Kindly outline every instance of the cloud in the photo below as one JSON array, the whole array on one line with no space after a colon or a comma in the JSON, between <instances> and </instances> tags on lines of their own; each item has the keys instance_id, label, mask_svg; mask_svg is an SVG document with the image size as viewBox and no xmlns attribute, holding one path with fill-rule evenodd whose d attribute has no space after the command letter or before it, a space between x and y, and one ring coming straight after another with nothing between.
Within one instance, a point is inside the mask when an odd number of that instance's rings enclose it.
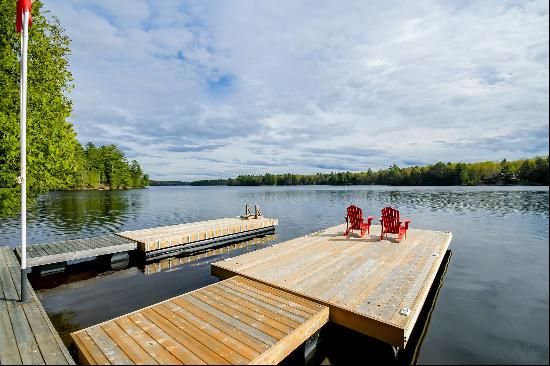
<instances>
[{"instance_id":1,"label":"cloud","mask_svg":"<svg viewBox=\"0 0 550 366\"><path fill-rule=\"evenodd\" d=\"M533 129L520 129L504 135L498 134L488 137L458 138L454 142L436 141L439 143L461 149L478 149L507 154L521 152L531 155L540 153L549 149L549 129L545 124Z\"/></svg>"},{"instance_id":2,"label":"cloud","mask_svg":"<svg viewBox=\"0 0 550 366\"><path fill-rule=\"evenodd\" d=\"M187 146L172 146L165 148L166 151L171 152L193 152L212 151L224 145L216 144L211 144L209 145Z\"/></svg>"},{"instance_id":3,"label":"cloud","mask_svg":"<svg viewBox=\"0 0 550 366\"><path fill-rule=\"evenodd\" d=\"M70 0L45 2L45 7L58 17L72 41L70 64L77 88L70 94L75 109L71 118L82 142L122 144L130 158L139 160L151 177L182 180L271 172L313 173L334 170L358 170L384 168L394 163L413 165L443 161L465 161L510 159L548 153L548 104L549 94L548 3L544 1L481 1L439 2L428 0L389 3L381 1L344 1L340 2L280 1L275 2L147 0Z\"/></svg>"}]
</instances>

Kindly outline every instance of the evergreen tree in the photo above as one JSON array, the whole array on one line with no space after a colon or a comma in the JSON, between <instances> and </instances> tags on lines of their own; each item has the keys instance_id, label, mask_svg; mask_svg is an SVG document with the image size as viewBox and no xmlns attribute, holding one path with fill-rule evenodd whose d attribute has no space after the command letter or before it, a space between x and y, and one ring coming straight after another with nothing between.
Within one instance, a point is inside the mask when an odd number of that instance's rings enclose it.
<instances>
[{"instance_id":1,"label":"evergreen tree","mask_svg":"<svg viewBox=\"0 0 550 366\"><path fill-rule=\"evenodd\" d=\"M104 185L114 188L144 187L150 182L136 160L130 165L121 150L114 145L96 147L90 142L84 148L78 142L72 124L67 120L73 107L67 96L72 87L72 75L68 68L69 45L70 41L57 18L51 16L45 17L41 1L35 0L32 5L33 24L29 29L27 119L27 196L30 201L41 193L51 190L87 188L98 188ZM18 211L20 188L16 181L20 171L20 145L19 140L20 94L20 36L15 29L16 0L0 0L0 83L1 87L0 100L0 215L12 214Z\"/></svg>"},{"instance_id":2,"label":"evergreen tree","mask_svg":"<svg viewBox=\"0 0 550 366\"><path fill-rule=\"evenodd\" d=\"M66 96L71 87L72 76L68 68L69 40L59 22L54 16L47 20L43 13L41 1L33 1L33 22L29 30L28 67L27 132L27 183L28 195L30 199L45 191L53 189L68 188L73 184L72 178L77 168L75 156L77 142L73 126L66 120L71 111L71 102ZM16 181L20 169L19 134L20 101L19 92L20 70L20 37L15 28L16 0L0 0L0 84L2 88L0 99L0 197L7 200L9 196L18 195L19 187Z\"/></svg>"}]
</instances>

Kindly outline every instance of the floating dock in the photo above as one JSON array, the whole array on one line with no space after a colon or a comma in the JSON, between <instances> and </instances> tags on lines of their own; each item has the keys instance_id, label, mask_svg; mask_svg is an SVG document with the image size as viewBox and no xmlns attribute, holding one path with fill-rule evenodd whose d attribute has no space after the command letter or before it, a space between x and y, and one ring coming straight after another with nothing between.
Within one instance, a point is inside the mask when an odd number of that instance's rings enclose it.
<instances>
[{"instance_id":1,"label":"floating dock","mask_svg":"<svg viewBox=\"0 0 550 366\"><path fill-rule=\"evenodd\" d=\"M398 243L395 239L379 240L380 227L372 227L372 234L362 238L352 235L344 238L345 225L339 225L328 229L213 264L211 273L223 280L217 283L71 334L79 351L79 361L90 364L111 363L147 363L268 364L278 363L319 330L329 320L398 347L405 347L451 241L452 233L425 230L409 229L408 238Z\"/></svg>"},{"instance_id":2,"label":"floating dock","mask_svg":"<svg viewBox=\"0 0 550 366\"><path fill-rule=\"evenodd\" d=\"M237 276L171 299L71 334L77 346L79 362L87 364L275 364L281 361L296 348L314 334L328 321L329 311L327 307L280 290Z\"/></svg>"},{"instance_id":3,"label":"floating dock","mask_svg":"<svg viewBox=\"0 0 550 366\"><path fill-rule=\"evenodd\" d=\"M452 238L452 233L425 230L409 229L406 238L399 243L393 239L379 241L380 226L371 226L371 234L362 238L352 235L344 237L345 224L334 227L223 261L212 264L211 273L222 280L238 275L293 294L330 307L330 321L399 347L405 347Z\"/></svg>"},{"instance_id":4,"label":"floating dock","mask_svg":"<svg viewBox=\"0 0 550 366\"><path fill-rule=\"evenodd\" d=\"M158 259L170 257L176 255L194 253L219 246L242 241L260 236L273 234L278 223L277 219L269 219L264 217L244 219L236 217L145 229L112 234L98 237L37 244L27 245L27 267L47 266L69 261L138 250L144 253L147 259ZM21 247L15 248L17 256L21 257Z\"/></svg>"},{"instance_id":5,"label":"floating dock","mask_svg":"<svg viewBox=\"0 0 550 366\"><path fill-rule=\"evenodd\" d=\"M82 259L91 257L135 250L138 247L136 242L114 235L107 235L98 237L57 242L29 245L27 248L27 267L32 267L70 261L68 260ZM17 257L21 258L21 247L16 247Z\"/></svg>"},{"instance_id":6,"label":"floating dock","mask_svg":"<svg viewBox=\"0 0 550 366\"><path fill-rule=\"evenodd\" d=\"M140 250L145 253L147 257L166 257L181 253L183 254L244 240L261 235L265 235L274 233L278 220L261 217L245 219L236 217L234 218L227 218L191 223L116 233L120 236L136 242Z\"/></svg>"},{"instance_id":7,"label":"floating dock","mask_svg":"<svg viewBox=\"0 0 550 366\"><path fill-rule=\"evenodd\" d=\"M268 235L259 237L213 249L208 249L200 253L191 255L166 258L146 263L144 266L144 275L151 275L165 271L172 271L177 270L181 267L188 264L193 265L193 263L215 256L241 249L246 249L252 247L257 247L265 245L276 238L276 235Z\"/></svg>"},{"instance_id":8,"label":"floating dock","mask_svg":"<svg viewBox=\"0 0 550 366\"><path fill-rule=\"evenodd\" d=\"M31 286L27 281L29 300L23 304L19 302L21 281L19 263L11 247L0 247L0 364L14 365L19 364L57 364L74 365L75 363L48 317Z\"/></svg>"}]
</instances>

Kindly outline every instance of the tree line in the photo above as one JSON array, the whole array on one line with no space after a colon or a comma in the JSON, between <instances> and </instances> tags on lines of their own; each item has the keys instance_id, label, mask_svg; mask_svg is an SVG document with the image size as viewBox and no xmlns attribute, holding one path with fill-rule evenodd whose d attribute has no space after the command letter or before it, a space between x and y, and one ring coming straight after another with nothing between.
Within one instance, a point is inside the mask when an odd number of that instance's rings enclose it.
<instances>
[{"instance_id":1,"label":"tree line","mask_svg":"<svg viewBox=\"0 0 550 366\"><path fill-rule=\"evenodd\" d=\"M512 185L516 184L531 185L549 185L549 157L539 157L510 161L505 159L500 162L490 161L470 163L447 163L439 162L432 165L401 168L395 164L388 168L375 171L369 169L364 172L342 172L320 173L312 175L286 174L240 175L235 178L211 180L203 180L191 182L190 185L201 186L210 185L248 186L271 185L285 186L294 185L361 185L424 186L475 185L489 184Z\"/></svg>"},{"instance_id":2,"label":"tree line","mask_svg":"<svg viewBox=\"0 0 550 366\"><path fill-rule=\"evenodd\" d=\"M93 143L89 142L84 147L78 144L76 155L77 169L74 176L74 181L71 188L82 189L92 188L115 189L142 188L148 185L149 181L148 175L144 173L137 160L128 161L123 152L114 144L96 147Z\"/></svg>"},{"instance_id":3,"label":"tree line","mask_svg":"<svg viewBox=\"0 0 550 366\"><path fill-rule=\"evenodd\" d=\"M72 104L67 95L74 86L72 82L73 78L68 66L68 57L70 53L70 41L56 17L44 17L41 1L33 1L33 25L29 28L27 118L27 185L28 197L30 202L40 194L52 190L95 188L120 188L143 187L148 179L136 161L129 162L119 148L114 145L95 147L92 143L82 147L76 138L76 133L68 118L72 110ZM0 103L0 215L15 213L19 207L20 185L16 182L20 169L19 130L20 90L19 86L20 70L20 36L15 29L16 0L0 0Z\"/></svg>"}]
</instances>

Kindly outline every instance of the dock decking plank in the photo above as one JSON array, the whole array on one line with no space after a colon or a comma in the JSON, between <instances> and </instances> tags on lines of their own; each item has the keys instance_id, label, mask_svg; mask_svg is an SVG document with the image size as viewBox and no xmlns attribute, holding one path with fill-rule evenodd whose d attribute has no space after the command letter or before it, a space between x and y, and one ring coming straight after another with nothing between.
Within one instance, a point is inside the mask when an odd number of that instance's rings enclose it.
<instances>
[{"instance_id":1,"label":"dock decking plank","mask_svg":"<svg viewBox=\"0 0 550 366\"><path fill-rule=\"evenodd\" d=\"M74 364L74 361L62 341L37 297L30 283L26 280L27 289L29 296L32 300L22 305L24 310L32 332L35 338L45 363L48 364ZM3 252L8 260L8 267L13 278L18 299L20 295L20 289L18 285L21 283L21 273L15 256L12 251Z\"/></svg>"},{"instance_id":2,"label":"dock decking plank","mask_svg":"<svg viewBox=\"0 0 550 366\"><path fill-rule=\"evenodd\" d=\"M137 243L127 239L115 237L113 234L99 237L83 239L68 240L57 242L37 244L30 245L27 249L27 254L32 253L32 256L28 255L27 262L27 266L30 267L93 257L127 251L131 251L137 249ZM22 256L18 247L16 251L19 257Z\"/></svg>"},{"instance_id":3,"label":"dock decking plank","mask_svg":"<svg viewBox=\"0 0 550 366\"><path fill-rule=\"evenodd\" d=\"M239 308L239 306L226 301L222 298L217 296L208 296L203 293L193 293L192 297L222 312L231 317L239 320L248 324L277 341L283 337L286 333L273 327L269 324L264 323L265 319L262 315L256 314L251 314L245 310Z\"/></svg>"},{"instance_id":4,"label":"dock decking plank","mask_svg":"<svg viewBox=\"0 0 550 366\"><path fill-rule=\"evenodd\" d=\"M22 306L15 301L11 301L5 304L5 308L8 312L15 341L21 360L23 364L44 364L39 348L37 344ZM2 290L5 299L19 299L16 288L8 268L1 267L0 282L7 285L0 286ZM3 336L9 337L12 333L8 330ZM0 260L6 261L5 257ZM4 256L3 251L0 256ZM0 295L2 295L2 291L0 291Z\"/></svg>"},{"instance_id":5,"label":"dock decking plank","mask_svg":"<svg viewBox=\"0 0 550 366\"><path fill-rule=\"evenodd\" d=\"M223 284L218 284L217 288L219 288L226 293L233 295L248 302L268 310L275 314L283 316L284 318L288 318L290 320L285 320L287 325L294 326L302 322L306 319L283 309L273 306L268 303L249 296L243 293L226 286Z\"/></svg>"},{"instance_id":6,"label":"dock decking plank","mask_svg":"<svg viewBox=\"0 0 550 366\"><path fill-rule=\"evenodd\" d=\"M192 364L206 364L187 348L180 343L174 338L162 330L140 313L134 313L129 315L129 318L144 330L150 336L155 339L166 349L180 361L177 363Z\"/></svg>"},{"instance_id":7,"label":"dock decking plank","mask_svg":"<svg viewBox=\"0 0 550 366\"><path fill-rule=\"evenodd\" d=\"M77 346L79 353L84 355L84 357L79 357L79 363L87 362L84 360L94 360L94 363L99 364L106 365L110 364L109 360L105 356L98 347L89 336L86 332L76 335L73 339Z\"/></svg>"},{"instance_id":8,"label":"dock decking plank","mask_svg":"<svg viewBox=\"0 0 550 366\"><path fill-rule=\"evenodd\" d=\"M293 330L299 323L297 322L291 322L294 323L289 325L290 321L282 316L250 302L242 298L235 296L230 293L216 287L212 287L205 291L205 292L214 298L218 298L230 305L230 307L237 309L243 313L250 316L256 316L262 319L263 323L268 325L273 328L287 334Z\"/></svg>"},{"instance_id":9,"label":"dock decking plank","mask_svg":"<svg viewBox=\"0 0 550 366\"><path fill-rule=\"evenodd\" d=\"M189 310L194 315L204 321L207 322L217 329L225 333L233 336L245 345L249 347L259 354L263 352L269 348L269 345L255 338L250 334L227 323L188 301L182 298L177 298L172 301L181 307Z\"/></svg>"},{"instance_id":10,"label":"dock decking plank","mask_svg":"<svg viewBox=\"0 0 550 366\"><path fill-rule=\"evenodd\" d=\"M239 364L246 363L248 360L227 345L219 341L210 334L181 316L182 312L173 312L167 305L171 304L171 301L153 308L154 310L177 327L187 333L197 341L210 350L208 351L221 357L229 363L232 364Z\"/></svg>"},{"instance_id":11,"label":"dock decking plank","mask_svg":"<svg viewBox=\"0 0 550 366\"><path fill-rule=\"evenodd\" d=\"M7 307L2 308L4 309L0 309L0 328L2 331L2 337L0 337L0 363L9 365L12 364L18 365L22 364L21 358L16 341L15 335L12 327Z\"/></svg>"},{"instance_id":12,"label":"dock decking plank","mask_svg":"<svg viewBox=\"0 0 550 366\"><path fill-rule=\"evenodd\" d=\"M100 348L103 354L108 360L112 364L116 364L120 365L125 364L134 364L130 359L117 345L105 332L101 327L96 327L94 328L90 328L86 330L87 334L97 347ZM89 363L93 363L93 360L85 360Z\"/></svg>"},{"instance_id":13,"label":"dock decking plank","mask_svg":"<svg viewBox=\"0 0 550 366\"><path fill-rule=\"evenodd\" d=\"M392 235L381 241L375 237L380 230L380 225L371 225L371 233L363 238L352 235L344 238L345 225L339 225L312 234L224 261L212 264L212 274L222 279L240 276L238 281L254 281L329 307L331 320L337 323L400 347L405 346L446 251L452 238L452 234L438 231L409 229L407 238L399 242ZM411 309L408 315L399 314L403 307ZM432 257L432 252L438 255Z\"/></svg>"},{"instance_id":14,"label":"dock decking plank","mask_svg":"<svg viewBox=\"0 0 550 366\"><path fill-rule=\"evenodd\" d=\"M109 336L134 364L153 365L152 364L156 365L159 363L152 357L138 343L113 321L111 322L102 323L101 327L105 333Z\"/></svg>"},{"instance_id":15,"label":"dock decking plank","mask_svg":"<svg viewBox=\"0 0 550 366\"><path fill-rule=\"evenodd\" d=\"M114 322L130 336L139 345L155 360L160 364L174 364L180 361L175 357L153 338L148 335L148 334L129 318L122 317L115 320Z\"/></svg>"},{"instance_id":16,"label":"dock decking plank","mask_svg":"<svg viewBox=\"0 0 550 366\"><path fill-rule=\"evenodd\" d=\"M141 311L142 314L157 326L164 331L180 341L185 343L186 347L203 361L209 364L230 364L227 360L219 355L212 353L209 348L200 342L197 341L192 335L181 329L160 314L150 308Z\"/></svg>"},{"instance_id":17,"label":"dock decking plank","mask_svg":"<svg viewBox=\"0 0 550 366\"><path fill-rule=\"evenodd\" d=\"M194 314L187 308L173 302L168 302L164 305L171 311L178 314L181 318L187 321L194 326L199 329L205 334L209 335L217 341L231 349L243 357L242 361L250 361L260 353L235 339L229 334L217 328L208 322L200 318Z\"/></svg>"},{"instance_id":18,"label":"dock decking plank","mask_svg":"<svg viewBox=\"0 0 550 366\"><path fill-rule=\"evenodd\" d=\"M0 296L0 364L20 363L29 364L75 364L44 310L28 281L26 283L29 299L26 303L19 303L21 278L20 268L12 248L6 247L0 247L0 281L1 285Z\"/></svg>"},{"instance_id":19,"label":"dock decking plank","mask_svg":"<svg viewBox=\"0 0 550 366\"><path fill-rule=\"evenodd\" d=\"M280 290L273 289L271 304L265 303L255 298L249 298L244 291L235 290L247 288L246 282L241 282L236 286L239 276L176 297L71 334L80 351L79 355L84 363L97 364L99 357L93 355L82 336L88 333L97 347L112 362L112 355L127 355L129 363L144 362L143 349L158 363L256 364L261 363L278 363L298 346L323 326L328 320L329 315L327 307L304 299L302 307L307 308L307 316L299 317L288 310L291 306ZM254 291L269 290L269 286L257 283ZM122 333L129 335L129 339L122 339ZM94 334L101 329L101 334Z\"/></svg>"}]
</instances>

